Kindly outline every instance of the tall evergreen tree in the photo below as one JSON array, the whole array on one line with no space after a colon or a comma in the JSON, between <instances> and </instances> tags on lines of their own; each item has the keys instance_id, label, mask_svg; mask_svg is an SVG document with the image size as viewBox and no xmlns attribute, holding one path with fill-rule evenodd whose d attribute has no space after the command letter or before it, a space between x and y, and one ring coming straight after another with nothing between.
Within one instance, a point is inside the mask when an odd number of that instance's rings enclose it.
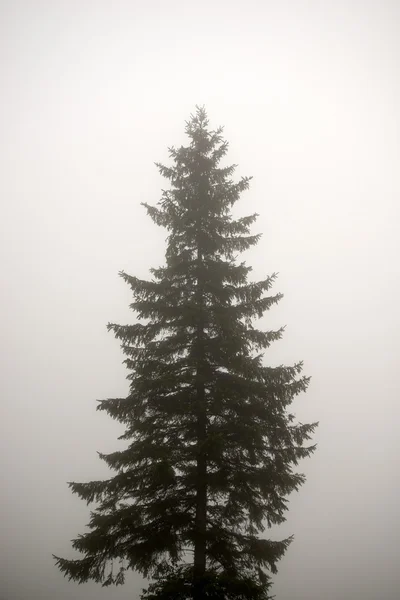
<instances>
[{"instance_id":1,"label":"tall evergreen tree","mask_svg":"<svg viewBox=\"0 0 400 600\"><path fill-rule=\"evenodd\" d=\"M304 482L304 476L293 471L299 460L310 455L315 446L306 446L317 424L297 424L288 409L294 397L307 389L309 379L301 375L302 365L272 367L264 365L262 352L282 336L283 329L261 332L253 323L282 298L282 294L268 295L276 274L256 283L247 279L252 268L236 261L236 255L256 244L261 236L248 234L257 214L234 220L230 210L249 185L250 177L232 181L235 166L220 166L229 146L222 136L222 129L210 130L205 110L199 107L186 126L189 146L169 149L173 166L157 165L160 172L171 184L156 207L144 204L152 220L169 231L165 265L151 270L151 281L120 273L134 293L132 307L139 321L132 325L107 325L121 342L129 372L130 392L127 398L101 400L97 406L126 427L120 439L128 441L126 449L100 456L116 474L108 480L69 484L73 492L94 505L87 531L71 544L85 556L74 561L56 557L56 564L70 578L81 583L91 579L106 585L123 583L125 570L132 569L153 580L143 599L267 599L271 576L292 538L276 542L260 536L266 527L284 522L288 495Z\"/></svg>"}]
</instances>

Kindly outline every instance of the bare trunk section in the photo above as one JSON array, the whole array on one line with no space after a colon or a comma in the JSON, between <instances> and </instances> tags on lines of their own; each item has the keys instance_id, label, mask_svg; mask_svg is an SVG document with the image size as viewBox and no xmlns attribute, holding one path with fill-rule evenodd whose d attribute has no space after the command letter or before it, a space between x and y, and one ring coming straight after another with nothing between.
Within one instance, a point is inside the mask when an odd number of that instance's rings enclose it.
<instances>
[{"instance_id":1,"label":"bare trunk section","mask_svg":"<svg viewBox=\"0 0 400 600\"><path fill-rule=\"evenodd\" d=\"M195 522L196 536L194 550L194 600L201 600L202 596L202 584L206 571L206 540L207 518L207 462L204 450L204 444L206 437L206 416L204 408L202 414L198 414L198 454L197 463L196 518ZM198 401L204 405L205 398L204 389L204 384L198 385Z\"/></svg>"}]
</instances>

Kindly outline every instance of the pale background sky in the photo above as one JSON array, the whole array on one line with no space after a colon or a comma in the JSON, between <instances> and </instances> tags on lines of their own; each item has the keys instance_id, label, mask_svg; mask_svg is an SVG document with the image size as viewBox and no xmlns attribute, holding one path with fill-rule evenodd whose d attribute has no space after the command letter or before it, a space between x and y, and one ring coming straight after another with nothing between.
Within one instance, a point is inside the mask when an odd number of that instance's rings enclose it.
<instances>
[{"instance_id":1,"label":"pale background sky","mask_svg":"<svg viewBox=\"0 0 400 600\"><path fill-rule=\"evenodd\" d=\"M0 4L0 39L1 347L1 404L0 597L4 600L137 600L142 580L134 575L124 587L103 589L93 583L79 586L64 579L53 565L51 553L71 556L69 540L83 530L89 515L87 506L67 489L66 480L84 481L109 475L95 452L117 450L118 426L96 410L96 398L124 396L129 388L118 342L106 330L107 321L132 322L129 288L116 276L120 269L146 278L149 267L162 264L165 234L147 218L140 202L156 203L165 184L152 163L167 160L167 146L184 143L184 123L197 104L206 104L212 126L223 125L230 145L229 162L239 163L238 175L254 175L252 186L236 209L242 214L261 213L254 230L263 232L262 242L246 256L258 278L277 270L281 274L275 288L286 297L265 319L266 328L287 324L286 336L265 357L272 363L305 360L305 372L313 377L309 392L294 403L299 420L320 420L317 454L300 466L309 479L298 494L292 495L287 523L272 535L295 534L295 540L281 564L274 588L278 600L397 600L399 596L399 433L400 279L399 202L400 4L395 1L318 0L176 1L3 0Z\"/></svg>"}]
</instances>

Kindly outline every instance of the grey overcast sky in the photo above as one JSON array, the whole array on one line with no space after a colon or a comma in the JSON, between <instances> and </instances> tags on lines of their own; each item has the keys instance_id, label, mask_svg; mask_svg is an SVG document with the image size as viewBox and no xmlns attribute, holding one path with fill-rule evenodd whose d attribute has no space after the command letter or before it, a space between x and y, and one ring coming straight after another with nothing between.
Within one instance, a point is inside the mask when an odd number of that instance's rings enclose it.
<instances>
[{"instance_id":1,"label":"grey overcast sky","mask_svg":"<svg viewBox=\"0 0 400 600\"><path fill-rule=\"evenodd\" d=\"M264 318L266 326L287 325L285 337L264 358L272 364L305 360L305 372L313 377L309 392L297 400L294 408L300 420L320 420L317 454L301 465L309 480L291 499L287 523L271 535L295 534L295 540L281 564L274 588L278 600L397 600L400 596L399 542L400 356L399 116L400 4L395 0L222 0L182 1L1 0L0 4L1 336L1 466L0 597L4 600L136 600L143 582L134 574L123 588L103 589L92 583L80 586L67 582L53 565L51 553L72 557L69 540L84 529L89 509L68 491L66 480L87 481L109 474L95 452L117 450L119 427L97 411L95 399L125 395L129 389L118 343L106 330L107 321L132 322L129 288L116 276L119 270L145 277L150 267L163 263L164 235L147 217L139 202L157 203L164 183L153 163L168 160L167 147L185 142L184 123L197 104L206 105L212 126L224 125L230 146L229 161L239 164L237 175L254 175L252 186L235 209L242 214L261 213L254 230L264 233L260 244L244 257L254 266L254 277L280 272L275 289L284 293L284 300Z\"/></svg>"}]
</instances>

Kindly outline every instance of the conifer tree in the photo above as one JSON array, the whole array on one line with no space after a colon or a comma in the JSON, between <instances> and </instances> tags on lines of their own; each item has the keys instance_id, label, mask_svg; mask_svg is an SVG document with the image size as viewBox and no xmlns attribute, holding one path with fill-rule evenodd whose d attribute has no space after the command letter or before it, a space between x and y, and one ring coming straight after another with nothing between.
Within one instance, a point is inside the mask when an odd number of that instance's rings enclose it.
<instances>
[{"instance_id":1,"label":"conifer tree","mask_svg":"<svg viewBox=\"0 0 400 600\"><path fill-rule=\"evenodd\" d=\"M124 425L125 449L99 456L116 473L107 480L69 484L73 492L94 505L87 532L73 540L73 547L84 555L74 560L54 557L63 574L81 583L91 580L107 585L123 583L126 570L132 569L153 580L143 597L148 600L171 599L267 600L272 574L292 539L273 541L262 535L265 529L284 521L288 495L304 482L304 476L292 470L299 460L311 454L315 447L307 444L317 424L297 424L289 410L293 397L307 389L309 379L302 375L302 362L291 366L266 366L263 351L282 336L283 330L260 331L254 323L283 296L268 294L277 275L255 282L249 281L250 266L236 260L238 255L258 242L260 236L248 233L258 214L234 219L230 210L249 185L250 178L232 179L235 166L220 166L229 146L222 136L222 128L210 130L205 110L199 107L186 125L189 145L169 150L172 166L156 165L170 184L157 206L143 205L154 222L168 231L165 265L151 270L151 281L120 273L132 290L137 321L130 325L107 325L121 343L129 372L130 392L126 398L100 400L98 408Z\"/></svg>"}]
</instances>

